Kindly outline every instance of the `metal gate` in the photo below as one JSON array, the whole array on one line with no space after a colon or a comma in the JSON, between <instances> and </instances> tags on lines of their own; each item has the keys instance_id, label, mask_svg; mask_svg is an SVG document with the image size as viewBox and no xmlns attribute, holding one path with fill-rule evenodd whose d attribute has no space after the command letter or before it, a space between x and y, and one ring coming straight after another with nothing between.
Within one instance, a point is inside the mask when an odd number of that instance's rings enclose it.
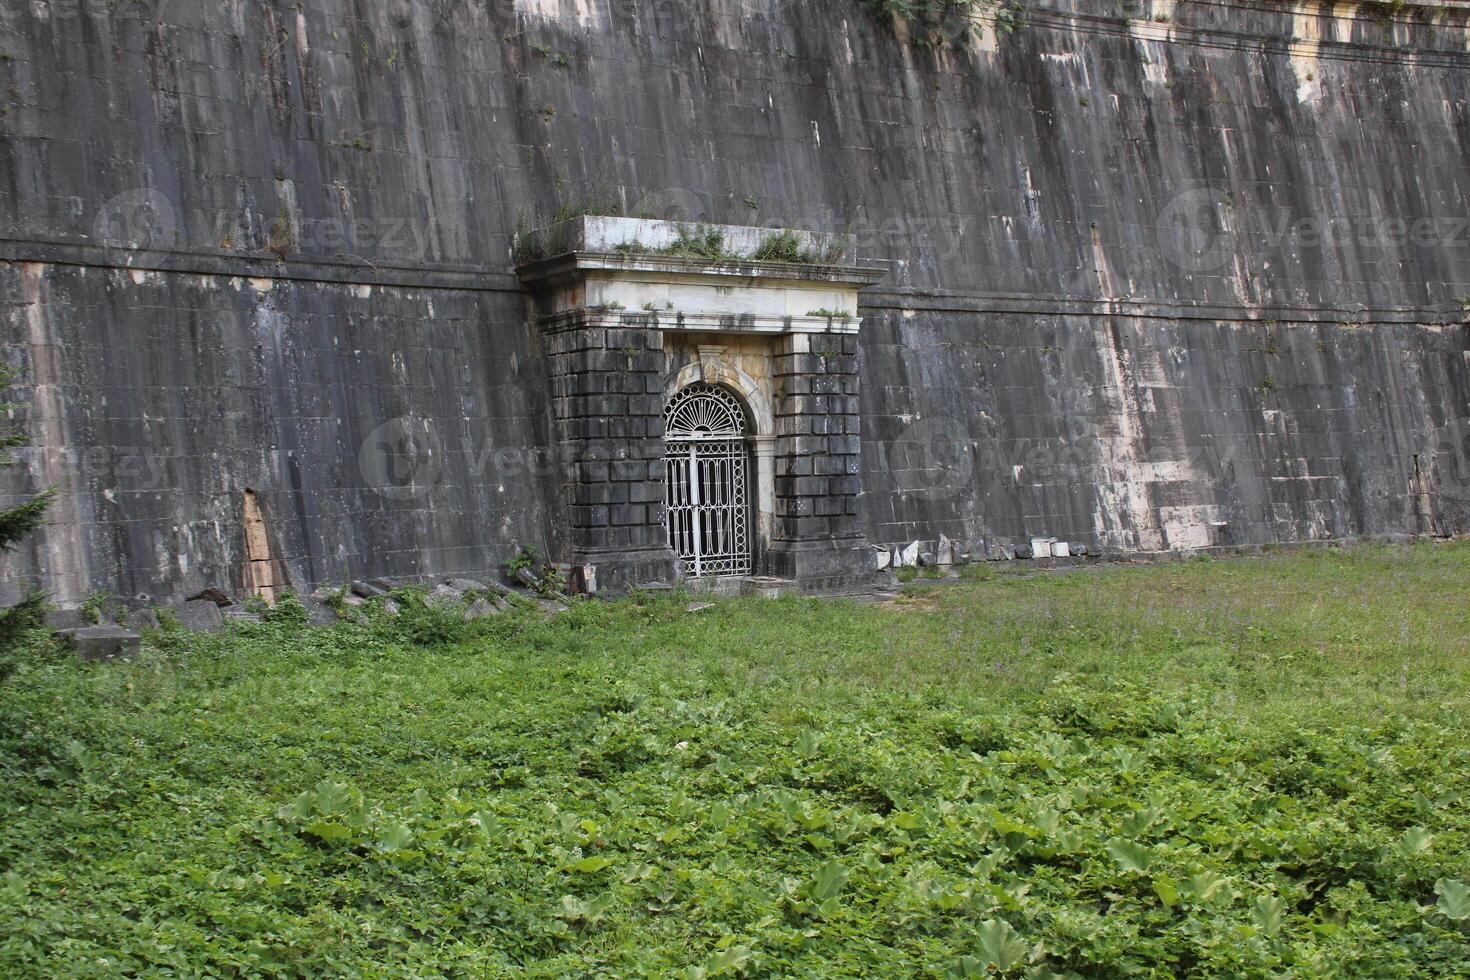
<instances>
[{"instance_id":1,"label":"metal gate","mask_svg":"<svg viewBox=\"0 0 1470 980\"><path fill-rule=\"evenodd\" d=\"M747 422L745 412L735 396L715 385L697 384L682 389L671 399L665 413L666 465L666 518L670 546L683 562L685 574L694 577L744 575L752 572L752 553L749 530Z\"/></svg>"}]
</instances>

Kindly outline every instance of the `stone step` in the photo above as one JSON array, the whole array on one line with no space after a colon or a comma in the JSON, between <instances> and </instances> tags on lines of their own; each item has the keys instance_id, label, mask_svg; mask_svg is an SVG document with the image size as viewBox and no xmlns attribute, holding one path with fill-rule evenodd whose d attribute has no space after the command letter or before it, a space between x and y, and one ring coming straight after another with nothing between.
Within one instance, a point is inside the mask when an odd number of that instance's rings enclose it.
<instances>
[{"instance_id":1,"label":"stone step","mask_svg":"<svg viewBox=\"0 0 1470 980\"><path fill-rule=\"evenodd\" d=\"M790 595L799 594L800 590L796 580L764 576L755 576L744 579L742 589L742 594L762 598L775 599Z\"/></svg>"}]
</instances>

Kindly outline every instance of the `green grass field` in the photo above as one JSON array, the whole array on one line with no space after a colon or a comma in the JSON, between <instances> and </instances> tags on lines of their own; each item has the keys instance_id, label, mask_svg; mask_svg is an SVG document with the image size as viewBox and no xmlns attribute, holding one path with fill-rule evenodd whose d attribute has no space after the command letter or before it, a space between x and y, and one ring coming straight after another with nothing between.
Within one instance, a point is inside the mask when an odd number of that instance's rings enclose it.
<instances>
[{"instance_id":1,"label":"green grass field","mask_svg":"<svg viewBox=\"0 0 1470 980\"><path fill-rule=\"evenodd\" d=\"M1470 547L1456 543L993 577L913 591L894 603L734 600L691 614L683 598L582 604L551 621L530 610L465 627L428 612L309 631L288 614L211 638L159 633L136 664L79 665L39 644L15 654L0 693L0 975L683 976L1450 976L1470 974Z\"/></svg>"}]
</instances>

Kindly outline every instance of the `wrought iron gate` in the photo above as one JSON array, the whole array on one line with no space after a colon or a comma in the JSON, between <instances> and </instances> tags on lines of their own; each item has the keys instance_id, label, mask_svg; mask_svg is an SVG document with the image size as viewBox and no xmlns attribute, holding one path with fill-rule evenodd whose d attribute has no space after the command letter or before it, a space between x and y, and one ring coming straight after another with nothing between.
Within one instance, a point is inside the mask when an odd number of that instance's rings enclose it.
<instances>
[{"instance_id":1,"label":"wrought iron gate","mask_svg":"<svg viewBox=\"0 0 1470 980\"><path fill-rule=\"evenodd\" d=\"M752 567L748 488L749 456L745 438L747 427L745 412L734 395L714 385L698 384L684 388L672 398L665 412L666 434L666 519L670 546L683 562L685 574L696 577L750 574Z\"/></svg>"}]
</instances>

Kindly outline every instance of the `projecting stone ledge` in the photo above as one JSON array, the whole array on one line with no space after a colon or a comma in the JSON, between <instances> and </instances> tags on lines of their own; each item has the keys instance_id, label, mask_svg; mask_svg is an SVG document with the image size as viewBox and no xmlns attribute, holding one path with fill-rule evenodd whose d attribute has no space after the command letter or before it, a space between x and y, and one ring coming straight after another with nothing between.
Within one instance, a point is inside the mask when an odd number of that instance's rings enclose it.
<instances>
[{"instance_id":1,"label":"projecting stone ledge","mask_svg":"<svg viewBox=\"0 0 1470 980\"><path fill-rule=\"evenodd\" d=\"M850 264L845 253L849 246L844 236L749 226L715 225L610 217L582 217L561 222L526 236L518 275L537 292L539 318L549 330L570 319L640 320L659 330L757 334L858 332L857 289L883 279L884 269Z\"/></svg>"}]
</instances>

